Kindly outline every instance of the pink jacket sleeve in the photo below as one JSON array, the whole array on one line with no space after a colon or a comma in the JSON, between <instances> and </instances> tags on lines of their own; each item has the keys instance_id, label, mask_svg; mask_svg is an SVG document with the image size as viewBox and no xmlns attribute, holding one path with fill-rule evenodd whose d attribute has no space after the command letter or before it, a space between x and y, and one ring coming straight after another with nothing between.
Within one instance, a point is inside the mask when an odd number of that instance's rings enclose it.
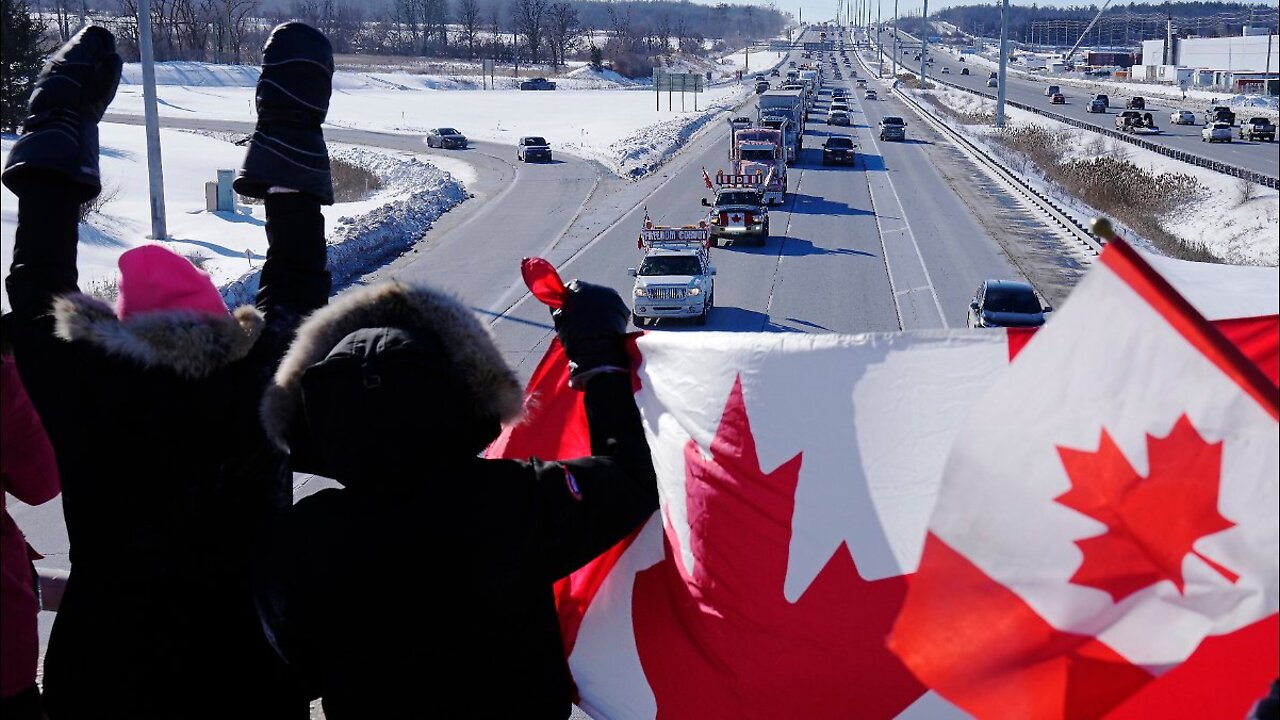
<instances>
[{"instance_id":1,"label":"pink jacket sleeve","mask_svg":"<svg viewBox=\"0 0 1280 720\"><path fill-rule=\"evenodd\" d=\"M37 505L51 500L61 491L54 452L41 421L22 384L15 365L7 358L0 358L0 474L4 490L28 505Z\"/></svg>"}]
</instances>

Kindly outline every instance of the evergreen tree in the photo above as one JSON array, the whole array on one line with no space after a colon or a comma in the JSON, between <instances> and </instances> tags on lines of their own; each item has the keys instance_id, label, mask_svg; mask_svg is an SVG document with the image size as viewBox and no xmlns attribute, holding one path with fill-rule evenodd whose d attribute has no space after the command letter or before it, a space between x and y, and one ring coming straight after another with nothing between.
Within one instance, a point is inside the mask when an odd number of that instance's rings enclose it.
<instances>
[{"instance_id":1,"label":"evergreen tree","mask_svg":"<svg viewBox=\"0 0 1280 720\"><path fill-rule=\"evenodd\" d=\"M593 43L590 49L590 65L592 69L598 71L602 69L603 61L603 54L601 49ZM9 2L9 0L4 0L4 2Z\"/></svg>"},{"instance_id":2,"label":"evergreen tree","mask_svg":"<svg viewBox=\"0 0 1280 720\"><path fill-rule=\"evenodd\" d=\"M0 0L2 11L0 18L0 131L16 132L26 114L27 103L37 77L43 65L45 52L41 49L41 38L45 29L43 23L33 15L25 0Z\"/></svg>"}]
</instances>

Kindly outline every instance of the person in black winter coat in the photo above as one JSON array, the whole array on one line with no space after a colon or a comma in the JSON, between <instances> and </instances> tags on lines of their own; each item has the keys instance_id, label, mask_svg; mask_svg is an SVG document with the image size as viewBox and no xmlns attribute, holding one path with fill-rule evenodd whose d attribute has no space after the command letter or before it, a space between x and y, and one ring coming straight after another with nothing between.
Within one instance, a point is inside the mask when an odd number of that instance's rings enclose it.
<instances>
[{"instance_id":1,"label":"person in black winter coat","mask_svg":"<svg viewBox=\"0 0 1280 720\"><path fill-rule=\"evenodd\" d=\"M122 255L117 307L77 292L78 207L100 192L97 124L114 95L122 66L110 31L87 27L68 42L42 71L30 102L30 115L4 166L3 181L19 198L18 225L8 283L15 362L53 442L61 476L72 567L44 661L44 697L50 718L306 718L307 702L262 633L251 591L254 544L266 534L267 524L293 501L288 459L269 442L256 418L262 394L302 317L326 302L330 287L320 204L333 202L320 125L329 97L333 58L326 39L312 28L295 24L278 27L267 42L258 94L259 122L236 189L265 199L268 248L255 305L229 311L208 276L162 245L143 245ZM282 137L314 151L294 163L272 146Z\"/></svg>"},{"instance_id":2,"label":"person in black winter coat","mask_svg":"<svg viewBox=\"0 0 1280 720\"><path fill-rule=\"evenodd\" d=\"M472 310L433 289L391 282L350 291L306 320L264 398L263 418L270 435L283 445L309 452L315 470L343 485L300 500L263 570L260 610L274 645L322 700L327 719L436 717L562 719L571 713L572 690L552 590L553 583L589 562L643 523L659 507L655 474L633 395L624 335L630 312L614 290L575 282L554 320L572 366L572 384L584 389L593 456L562 462L483 459L479 454L522 409L520 385Z\"/></svg>"}]
</instances>

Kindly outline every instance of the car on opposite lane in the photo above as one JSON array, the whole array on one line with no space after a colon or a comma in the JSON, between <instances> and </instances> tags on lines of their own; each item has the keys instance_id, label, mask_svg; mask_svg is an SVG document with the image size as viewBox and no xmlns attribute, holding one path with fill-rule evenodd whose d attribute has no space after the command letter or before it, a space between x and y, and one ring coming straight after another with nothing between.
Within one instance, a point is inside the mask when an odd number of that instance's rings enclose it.
<instances>
[{"instance_id":1,"label":"car on opposite lane","mask_svg":"<svg viewBox=\"0 0 1280 720\"><path fill-rule=\"evenodd\" d=\"M854 165L856 161L856 153L855 146L851 138L844 136L831 136L823 143L823 157L822 162L823 166L830 165L843 164Z\"/></svg>"},{"instance_id":2,"label":"car on opposite lane","mask_svg":"<svg viewBox=\"0 0 1280 720\"><path fill-rule=\"evenodd\" d=\"M966 67L961 69L961 75L966 75L964 76L970 75L969 68Z\"/></svg>"},{"instance_id":3,"label":"car on opposite lane","mask_svg":"<svg viewBox=\"0 0 1280 720\"><path fill-rule=\"evenodd\" d=\"M1045 315L1053 310L1049 305L1042 305L1033 287L1027 283L1019 281L988 279L980 285L970 303L967 315L967 327L972 328L1034 327L1042 326L1046 319Z\"/></svg>"},{"instance_id":4,"label":"car on opposite lane","mask_svg":"<svg viewBox=\"0 0 1280 720\"><path fill-rule=\"evenodd\" d=\"M987 81L986 86L989 88L998 88L998 78L989 78Z\"/></svg>"},{"instance_id":5,"label":"car on opposite lane","mask_svg":"<svg viewBox=\"0 0 1280 720\"><path fill-rule=\"evenodd\" d=\"M458 148L465 149L468 145L468 139L456 129L447 128L434 128L429 131L426 137L427 147L434 147L443 149L452 148Z\"/></svg>"},{"instance_id":6,"label":"car on opposite lane","mask_svg":"<svg viewBox=\"0 0 1280 720\"><path fill-rule=\"evenodd\" d=\"M941 68L940 73L943 74L951 74L950 68L946 66L945 66Z\"/></svg>"},{"instance_id":7,"label":"car on opposite lane","mask_svg":"<svg viewBox=\"0 0 1280 720\"><path fill-rule=\"evenodd\" d=\"M1050 98L1050 104L1066 104L1065 95L1061 93L1054 93Z\"/></svg>"},{"instance_id":8,"label":"car on opposite lane","mask_svg":"<svg viewBox=\"0 0 1280 720\"><path fill-rule=\"evenodd\" d=\"M518 139L516 156L517 160L528 163L535 161L550 162L552 158L552 153L548 142L542 136L525 136Z\"/></svg>"},{"instance_id":9,"label":"car on opposite lane","mask_svg":"<svg viewBox=\"0 0 1280 720\"><path fill-rule=\"evenodd\" d=\"M1170 116L1170 120L1171 124L1180 125L1194 125L1198 123L1195 115L1192 111L1183 109L1173 111Z\"/></svg>"}]
</instances>

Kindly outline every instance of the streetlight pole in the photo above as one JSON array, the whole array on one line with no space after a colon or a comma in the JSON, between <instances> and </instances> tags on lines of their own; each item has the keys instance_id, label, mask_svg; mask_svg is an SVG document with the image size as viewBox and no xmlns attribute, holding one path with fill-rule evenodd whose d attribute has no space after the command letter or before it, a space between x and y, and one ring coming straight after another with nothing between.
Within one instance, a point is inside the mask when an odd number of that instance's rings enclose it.
<instances>
[{"instance_id":1,"label":"streetlight pole","mask_svg":"<svg viewBox=\"0 0 1280 720\"><path fill-rule=\"evenodd\" d=\"M162 166L153 52L149 0L138 0L139 45L140 57L143 73L144 107L152 233L150 238L159 241L167 239Z\"/></svg>"},{"instance_id":2,"label":"streetlight pole","mask_svg":"<svg viewBox=\"0 0 1280 720\"><path fill-rule=\"evenodd\" d=\"M893 43L892 50L894 66L893 73L896 82L899 72L899 49L898 44L899 40L898 35L898 0L894 0L894 20Z\"/></svg>"},{"instance_id":3,"label":"streetlight pole","mask_svg":"<svg viewBox=\"0 0 1280 720\"><path fill-rule=\"evenodd\" d=\"M877 78L883 78L883 45L882 36L883 28L881 23L882 13L882 0L877 0L876 36L877 46Z\"/></svg>"},{"instance_id":4,"label":"streetlight pole","mask_svg":"<svg viewBox=\"0 0 1280 720\"><path fill-rule=\"evenodd\" d=\"M919 82L919 87L922 91L925 87L926 75L926 67L928 47L928 27L927 23L928 9L928 0L924 0L924 4L922 17L921 46Z\"/></svg>"},{"instance_id":5,"label":"streetlight pole","mask_svg":"<svg viewBox=\"0 0 1280 720\"><path fill-rule=\"evenodd\" d=\"M1001 128L1005 126L1006 76L1008 53L1008 0L1002 0L1001 15L1000 53L999 62L996 115L995 126Z\"/></svg>"}]
</instances>

